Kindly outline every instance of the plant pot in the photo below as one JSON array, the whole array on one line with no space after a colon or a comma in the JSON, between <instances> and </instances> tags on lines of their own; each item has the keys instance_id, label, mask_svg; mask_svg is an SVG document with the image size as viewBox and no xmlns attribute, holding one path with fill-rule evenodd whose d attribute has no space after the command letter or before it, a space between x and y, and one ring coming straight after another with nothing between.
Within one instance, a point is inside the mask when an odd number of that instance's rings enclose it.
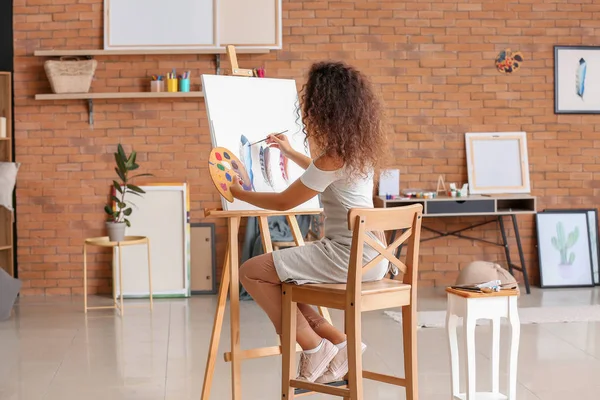
<instances>
[{"instance_id":1,"label":"plant pot","mask_svg":"<svg viewBox=\"0 0 600 400\"><path fill-rule=\"evenodd\" d=\"M571 279L573 274L573 266L570 264L558 264L560 276L564 279Z\"/></svg>"},{"instance_id":2,"label":"plant pot","mask_svg":"<svg viewBox=\"0 0 600 400\"><path fill-rule=\"evenodd\" d=\"M114 242L118 242L123 241L125 237L125 233L126 225L124 222L114 223L116 222L106 222L107 231L108 233L109 241Z\"/></svg>"}]
</instances>

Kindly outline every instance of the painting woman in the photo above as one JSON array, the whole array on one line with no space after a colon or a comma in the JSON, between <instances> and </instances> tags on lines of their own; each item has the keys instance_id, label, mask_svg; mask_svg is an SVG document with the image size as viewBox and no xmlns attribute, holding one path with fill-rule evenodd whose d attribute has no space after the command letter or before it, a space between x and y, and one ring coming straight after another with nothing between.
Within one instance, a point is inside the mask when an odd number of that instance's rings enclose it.
<instances>
[{"instance_id":1,"label":"painting woman","mask_svg":"<svg viewBox=\"0 0 600 400\"><path fill-rule=\"evenodd\" d=\"M236 178L231 190L234 197L263 209L284 210L293 208L320 194L326 218L323 239L303 246L281 250L251 258L240 267L240 278L243 285L270 318L278 334L282 331L282 311L281 282L308 283L346 283L353 234L348 228L347 214L350 208L373 208L373 177L387 145L381 118L381 106L367 78L355 69L342 63L325 62L313 65L301 95L301 111L313 159L293 149L285 137L270 136L267 143L276 148L306 171L282 193L266 193L245 191ZM311 382L325 383L339 380L348 372L348 358L345 334L326 321L312 306L298 303L297 324L297 340L304 351L301 356L298 378ZM363 275L363 281L381 280L388 270L388 263L384 261ZM378 254L372 248L364 246L364 261L368 262Z\"/></svg>"}]
</instances>

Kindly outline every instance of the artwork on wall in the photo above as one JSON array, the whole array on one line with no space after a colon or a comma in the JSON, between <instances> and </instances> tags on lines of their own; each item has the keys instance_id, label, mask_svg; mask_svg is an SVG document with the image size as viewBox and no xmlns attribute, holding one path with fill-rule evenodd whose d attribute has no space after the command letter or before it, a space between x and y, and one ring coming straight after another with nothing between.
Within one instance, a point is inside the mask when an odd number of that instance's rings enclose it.
<instances>
[{"instance_id":1,"label":"artwork on wall","mask_svg":"<svg viewBox=\"0 0 600 400\"><path fill-rule=\"evenodd\" d=\"M516 71L521 68L522 64L524 60L521 52L514 52L509 48L508 48L499 52L499 53L495 61L495 64L498 71L502 73L507 73L509 74Z\"/></svg>"},{"instance_id":2,"label":"artwork on wall","mask_svg":"<svg viewBox=\"0 0 600 400\"><path fill-rule=\"evenodd\" d=\"M563 113L582 114L591 113L595 114L600 113L600 46L554 46L554 64L555 80L554 85L555 107L555 114Z\"/></svg>"},{"instance_id":3,"label":"artwork on wall","mask_svg":"<svg viewBox=\"0 0 600 400\"><path fill-rule=\"evenodd\" d=\"M583 212L587 212L591 252L593 271L594 285L600 285L600 257L598 219L598 209L565 209L561 210L553 209L547 209L543 211L546 212L580 213Z\"/></svg>"},{"instance_id":4,"label":"artwork on wall","mask_svg":"<svg viewBox=\"0 0 600 400\"><path fill-rule=\"evenodd\" d=\"M588 214L586 210L572 210L564 211L545 211L536 215L541 288L564 287L582 287L594 285L593 268L593 261Z\"/></svg>"},{"instance_id":5,"label":"artwork on wall","mask_svg":"<svg viewBox=\"0 0 600 400\"><path fill-rule=\"evenodd\" d=\"M497 132L495 133L466 133L465 136L469 190L471 194L530 193L530 183L526 132Z\"/></svg>"}]
</instances>

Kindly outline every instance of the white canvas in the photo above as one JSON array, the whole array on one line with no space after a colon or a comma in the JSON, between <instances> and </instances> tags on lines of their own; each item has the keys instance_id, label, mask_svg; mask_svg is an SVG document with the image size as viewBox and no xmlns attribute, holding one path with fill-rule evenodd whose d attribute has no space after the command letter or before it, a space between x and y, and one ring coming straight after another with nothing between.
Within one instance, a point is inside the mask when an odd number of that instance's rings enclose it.
<instances>
[{"instance_id":1,"label":"white canvas","mask_svg":"<svg viewBox=\"0 0 600 400\"><path fill-rule=\"evenodd\" d=\"M242 134L250 144L263 139L270 134L287 130L285 134L295 149L310 157L310 152L306 144L302 121L297 112L298 96L295 80L282 79L253 78L211 75L202 75L203 88L210 126L211 138L213 147L224 147L240 159L247 158L247 150L242 157L241 150L249 148L243 146L241 139ZM260 148L266 149L266 143L263 142L249 147L251 165L246 160L245 165L252 173L254 190L258 192L281 192L302 175L304 170L288 159L288 181L283 178L279 164L280 160L280 151L272 147L269 151L269 161L266 167L270 168L271 186L264 178L259 158ZM222 198L223 210L257 210L257 207L236 199L232 204ZM295 208L296 210L320 208L318 197L314 198Z\"/></svg>"},{"instance_id":2,"label":"white canvas","mask_svg":"<svg viewBox=\"0 0 600 400\"><path fill-rule=\"evenodd\" d=\"M526 132L495 132L493 133L465 133L467 167L470 193L475 194L510 193L530 193L529 169Z\"/></svg>"},{"instance_id":3,"label":"white canvas","mask_svg":"<svg viewBox=\"0 0 600 400\"><path fill-rule=\"evenodd\" d=\"M215 41L213 29L213 0L170 0L166 2L159 0L104 0L105 12L105 49L181 49L213 46Z\"/></svg>"},{"instance_id":4,"label":"white canvas","mask_svg":"<svg viewBox=\"0 0 600 400\"><path fill-rule=\"evenodd\" d=\"M592 263L590 251L590 242L588 226L588 218L586 213L557 213L546 212L537 214L537 223L540 269L542 287L584 286L593 284L592 269ZM570 237L576 230L579 236L570 247L563 247ZM559 225L562 225L563 233L563 240L559 236ZM562 256L560 251L553 242L557 244L559 248L564 248L565 252Z\"/></svg>"},{"instance_id":5,"label":"white canvas","mask_svg":"<svg viewBox=\"0 0 600 400\"><path fill-rule=\"evenodd\" d=\"M397 169L386 169L381 172L379 182L379 188L378 192L379 196L394 195L396 196L400 194L400 171Z\"/></svg>"},{"instance_id":6,"label":"white canvas","mask_svg":"<svg viewBox=\"0 0 600 400\"><path fill-rule=\"evenodd\" d=\"M555 63L555 94L556 112L600 112L600 49L573 48L558 48L556 52ZM577 83L580 67L580 59L585 61L586 69L585 76L583 80L583 96L578 95Z\"/></svg>"},{"instance_id":7,"label":"white canvas","mask_svg":"<svg viewBox=\"0 0 600 400\"><path fill-rule=\"evenodd\" d=\"M129 196L131 201L135 204L132 215L128 217L131 223L131 227L126 228L126 236L144 236L149 237L152 263L153 295L162 296L184 297L190 295L189 274L189 249L187 244L189 240L186 200L186 185L158 186L140 186L146 193L143 197ZM124 297L145 297L149 295L148 284L147 249L145 245L123 247L123 289ZM119 276L117 272L115 278L117 293L119 295ZM114 251L113 265L117 265L118 250Z\"/></svg>"}]
</instances>

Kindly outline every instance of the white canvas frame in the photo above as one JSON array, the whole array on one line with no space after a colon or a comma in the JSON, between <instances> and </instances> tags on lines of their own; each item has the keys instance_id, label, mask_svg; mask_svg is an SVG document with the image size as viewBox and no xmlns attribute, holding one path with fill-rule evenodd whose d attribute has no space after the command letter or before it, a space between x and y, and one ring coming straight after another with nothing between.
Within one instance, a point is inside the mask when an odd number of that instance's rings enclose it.
<instances>
[{"instance_id":1,"label":"white canvas frame","mask_svg":"<svg viewBox=\"0 0 600 400\"><path fill-rule=\"evenodd\" d=\"M540 287L545 288L585 287L594 286L593 267L593 260L590 242L589 218L586 211L573 211L569 212L559 211L545 211L536 215L536 223L538 243L538 252L540 268ZM578 238L574 245L568 248L564 257L561 256L560 251L555 248L552 242L558 238L558 223L562 224L564 238L567 239L571 233L578 229ZM570 254L574 255L573 261L569 260Z\"/></svg>"},{"instance_id":2,"label":"white canvas frame","mask_svg":"<svg viewBox=\"0 0 600 400\"><path fill-rule=\"evenodd\" d=\"M526 132L488 132L486 133L466 133L465 137L469 190L471 194L492 194L531 193Z\"/></svg>"},{"instance_id":3,"label":"white canvas frame","mask_svg":"<svg viewBox=\"0 0 600 400\"><path fill-rule=\"evenodd\" d=\"M282 0L272 0L275 16L273 38L273 42L250 42L243 44L229 42L241 34L232 34L228 31L238 29L247 31L248 27L257 26L252 22L256 17L263 18L254 4L255 9L244 10L248 5L243 0L223 2L223 0L175 0L168 2L157 0L104 0L104 50L129 50L134 52L178 50L222 50L230 44L250 49L281 49L283 36L282 27ZM224 26L223 18L228 18L228 27ZM230 14L233 7L238 12ZM145 18L139 18L143 12ZM144 21L153 21L145 25Z\"/></svg>"},{"instance_id":4,"label":"white canvas frame","mask_svg":"<svg viewBox=\"0 0 600 400\"><path fill-rule=\"evenodd\" d=\"M301 118L297 113L298 97L296 81L289 79L255 78L215 75L202 75L202 81L208 118L210 124L211 142L213 147L224 147L240 159L240 137L242 133L251 144L265 138L270 133L287 130L286 135L292 147L310 157L310 152L305 143L304 125ZM290 160L288 162L288 183L279 177L278 164L279 150L272 149L270 164L277 177L272 188L265 184L261 172L260 164L257 160L260 146L266 146L262 143L251 147L253 179L256 192L281 192L302 175L303 169ZM231 203L221 197L223 209L230 211L255 211L261 209L236 199ZM295 208L294 211L321 209L318 196L311 199Z\"/></svg>"},{"instance_id":5,"label":"white canvas frame","mask_svg":"<svg viewBox=\"0 0 600 400\"><path fill-rule=\"evenodd\" d=\"M150 240L150 246L152 261L153 295L157 297L187 297L191 295L190 271L190 237L189 208L187 184L171 184L139 185L148 196L158 192L172 192L180 194L181 202L176 211L180 216L177 221L172 222L178 226L170 228L152 218L153 215L163 212L163 208L156 210L144 210L144 214L149 214L150 218L142 218L141 209L144 205L143 199L136 196L129 198L139 207L133 207L133 213L129 218L132 222L132 226L126 229L126 235L132 235L147 236ZM123 290L124 298L143 298L148 297L147 256L145 246L129 246L123 248ZM151 227L154 233L164 233L168 235L174 229L181 233L182 242L177 244L176 248L169 247L165 248L163 241L156 237L147 228ZM116 247L113 256L113 264L114 282L117 295L120 296L119 277L116 268L118 264L118 251ZM170 256L165 256L165 252L181 251L180 264L172 266ZM170 279L176 275L178 281L161 290L160 285L168 280L161 277L166 276ZM146 227L133 219L137 217L149 225ZM167 203L162 207L170 207ZM170 262L165 262L166 258Z\"/></svg>"}]
</instances>

